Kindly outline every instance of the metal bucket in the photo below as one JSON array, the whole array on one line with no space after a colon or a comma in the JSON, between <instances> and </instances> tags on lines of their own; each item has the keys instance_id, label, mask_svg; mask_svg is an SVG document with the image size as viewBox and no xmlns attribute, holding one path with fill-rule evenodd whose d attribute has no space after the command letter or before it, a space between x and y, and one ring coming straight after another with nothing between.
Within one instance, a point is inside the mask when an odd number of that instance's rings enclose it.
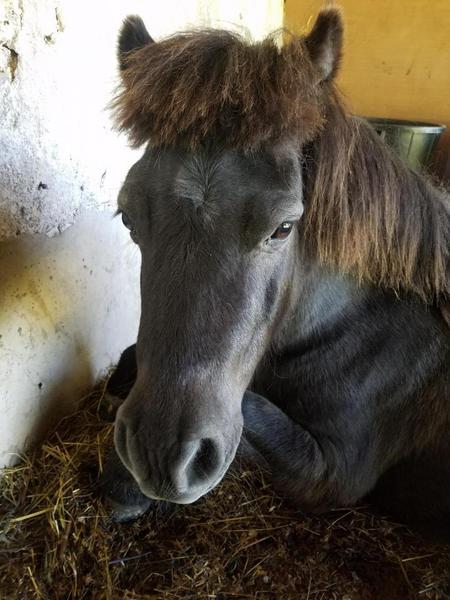
<instances>
[{"instance_id":1,"label":"metal bucket","mask_svg":"<svg viewBox=\"0 0 450 600\"><path fill-rule=\"evenodd\" d=\"M413 170L420 171L429 167L436 144L441 134L445 131L446 127L442 125L420 122L401 120L378 118L369 118L367 119L378 133Z\"/></svg>"}]
</instances>

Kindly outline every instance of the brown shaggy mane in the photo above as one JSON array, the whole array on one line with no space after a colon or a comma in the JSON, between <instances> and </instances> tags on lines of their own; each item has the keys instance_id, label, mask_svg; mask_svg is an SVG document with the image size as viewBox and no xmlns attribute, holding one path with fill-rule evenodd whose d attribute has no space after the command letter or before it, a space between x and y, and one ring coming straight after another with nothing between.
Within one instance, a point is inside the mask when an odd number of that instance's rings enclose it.
<instances>
[{"instance_id":1,"label":"brown shaggy mane","mask_svg":"<svg viewBox=\"0 0 450 600\"><path fill-rule=\"evenodd\" d=\"M127 132L133 145L138 146L149 141L156 145L183 144L195 149L209 140L227 147L249 149L255 149L287 135L295 136L303 141L311 139L322 124L323 106L322 88L316 84L318 75L312 64L303 38L294 37L280 49L276 43L276 34L259 43L249 44L237 34L222 30L203 30L178 34L157 43L151 43L126 55L122 72L122 86L112 104L118 128Z\"/></svg>"},{"instance_id":2,"label":"brown shaggy mane","mask_svg":"<svg viewBox=\"0 0 450 600\"><path fill-rule=\"evenodd\" d=\"M194 150L206 143L221 147L255 151L286 138L295 139L305 156L305 209L303 239L306 249L322 262L363 280L395 290L417 294L426 302L437 302L444 306L450 299L449 255L450 241L450 213L448 193L433 186L423 177L412 172L389 150L367 123L347 113L331 79L323 79L311 57L318 51L314 38L328 21L338 41L343 33L340 12L330 8L320 14L314 36L291 37L279 48L273 35L259 43L249 44L236 34L220 30L207 30L178 34L157 43L149 43L121 57L122 86L112 104L119 129L127 132L134 146L149 142L155 145L183 145Z\"/></svg>"},{"instance_id":3,"label":"brown shaggy mane","mask_svg":"<svg viewBox=\"0 0 450 600\"><path fill-rule=\"evenodd\" d=\"M327 109L326 124L321 133L308 150L307 157L306 210L302 240L308 250L323 263L353 275L360 281L364 280L397 291L417 294L427 303L438 303L444 312L450 299L450 198L446 190L432 185L426 178L412 171L390 150L367 122L346 113L336 94L331 94Z\"/></svg>"}]
</instances>

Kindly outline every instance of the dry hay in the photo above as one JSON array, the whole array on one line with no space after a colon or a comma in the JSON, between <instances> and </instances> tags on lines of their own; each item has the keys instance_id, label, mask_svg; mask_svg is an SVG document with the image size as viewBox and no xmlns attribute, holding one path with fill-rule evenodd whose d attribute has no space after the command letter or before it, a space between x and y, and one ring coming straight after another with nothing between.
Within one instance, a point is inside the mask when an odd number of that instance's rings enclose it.
<instances>
[{"instance_id":1,"label":"dry hay","mask_svg":"<svg viewBox=\"0 0 450 600\"><path fill-rule=\"evenodd\" d=\"M105 453L111 442L112 425L100 419L98 409L101 393L97 392L87 398L78 412L62 421L43 446L26 457L20 466L8 470L0 483L0 596L2 600L35 598L52 600L87 599L154 599L227 598L359 599L450 598L450 548L426 543L401 526L361 508L340 510L321 517L306 516L290 507L276 496L262 474L255 472L234 472L213 492L196 504L180 508L173 516L148 515L131 524L113 524L93 490Z\"/></svg>"}]
</instances>

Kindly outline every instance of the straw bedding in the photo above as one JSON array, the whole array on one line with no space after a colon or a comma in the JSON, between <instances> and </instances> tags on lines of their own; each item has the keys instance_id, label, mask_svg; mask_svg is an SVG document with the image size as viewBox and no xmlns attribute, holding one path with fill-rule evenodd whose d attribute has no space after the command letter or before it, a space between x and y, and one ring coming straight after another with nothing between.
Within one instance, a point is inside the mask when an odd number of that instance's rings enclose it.
<instances>
[{"instance_id":1,"label":"straw bedding","mask_svg":"<svg viewBox=\"0 0 450 600\"><path fill-rule=\"evenodd\" d=\"M169 599L211 598L338 599L450 599L450 547L430 544L413 535L405 528L371 512L368 507L343 509L318 518L306 515L289 506L275 495L263 474L247 470L231 472L223 483L205 498L170 515L149 514L130 524L111 523L105 508L95 494L95 483L112 439L112 424L101 420L98 409L102 394L99 389L83 400L78 411L61 422L43 445L27 456L19 466L8 470L0 481L0 596L1 600L32 599Z\"/></svg>"}]
</instances>

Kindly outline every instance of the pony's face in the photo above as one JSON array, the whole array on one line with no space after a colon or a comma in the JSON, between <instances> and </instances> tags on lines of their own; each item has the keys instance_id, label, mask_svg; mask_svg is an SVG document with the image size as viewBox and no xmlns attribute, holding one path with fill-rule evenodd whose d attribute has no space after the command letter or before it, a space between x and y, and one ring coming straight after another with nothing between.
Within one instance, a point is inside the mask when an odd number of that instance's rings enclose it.
<instances>
[{"instance_id":1,"label":"pony's face","mask_svg":"<svg viewBox=\"0 0 450 600\"><path fill-rule=\"evenodd\" d=\"M215 486L224 475L235 454L242 431L241 400L258 363L269 344L280 318L289 307L294 284L291 276L298 251L298 224L303 214L301 164L295 148L287 143L277 148L249 156L235 152L210 152L194 153L178 150L148 150L130 171L119 196L119 210L142 254L141 289L142 309L137 348L138 374L136 384L117 415L115 444L119 455L146 495L179 503L192 502Z\"/></svg>"}]
</instances>

